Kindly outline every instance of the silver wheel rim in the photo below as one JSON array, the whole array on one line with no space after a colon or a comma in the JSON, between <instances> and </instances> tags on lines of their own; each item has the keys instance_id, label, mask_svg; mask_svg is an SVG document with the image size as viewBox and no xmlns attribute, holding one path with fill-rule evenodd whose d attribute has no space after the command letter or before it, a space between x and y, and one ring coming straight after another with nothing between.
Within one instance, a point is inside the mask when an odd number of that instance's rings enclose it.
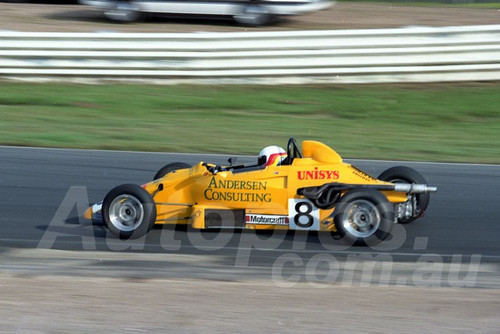
<instances>
[{"instance_id":1,"label":"silver wheel rim","mask_svg":"<svg viewBox=\"0 0 500 334\"><path fill-rule=\"evenodd\" d=\"M144 213L144 208L142 204L136 197L127 194L123 194L116 197L111 203L109 209L109 219L112 225L121 231L128 232L133 231L138 228L141 223L143 219Z\"/></svg>"},{"instance_id":2,"label":"silver wheel rim","mask_svg":"<svg viewBox=\"0 0 500 334\"><path fill-rule=\"evenodd\" d=\"M373 235L379 228L381 220L380 212L372 202L360 199L351 202L346 206L343 217L342 225L347 232L352 235L359 238L364 238Z\"/></svg>"}]
</instances>

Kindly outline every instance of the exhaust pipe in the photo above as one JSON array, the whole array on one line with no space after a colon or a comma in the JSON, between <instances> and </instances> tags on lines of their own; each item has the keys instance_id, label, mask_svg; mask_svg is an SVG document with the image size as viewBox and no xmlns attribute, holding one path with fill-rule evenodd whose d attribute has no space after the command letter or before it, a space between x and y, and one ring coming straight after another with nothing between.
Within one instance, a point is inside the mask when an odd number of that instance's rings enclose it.
<instances>
[{"instance_id":1,"label":"exhaust pipe","mask_svg":"<svg viewBox=\"0 0 500 334\"><path fill-rule=\"evenodd\" d=\"M424 184L412 184L400 183L396 183L394 186L394 190L398 192L403 192L411 194L427 193L432 192L437 192L437 187L431 187Z\"/></svg>"}]
</instances>

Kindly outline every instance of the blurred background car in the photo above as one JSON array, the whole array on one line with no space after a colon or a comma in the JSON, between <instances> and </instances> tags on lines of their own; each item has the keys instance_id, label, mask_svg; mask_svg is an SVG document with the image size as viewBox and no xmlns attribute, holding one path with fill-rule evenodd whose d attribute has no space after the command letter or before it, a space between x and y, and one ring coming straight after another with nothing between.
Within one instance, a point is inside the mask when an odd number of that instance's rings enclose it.
<instances>
[{"instance_id":1,"label":"blurred background car","mask_svg":"<svg viewBox=\"0 0 500 334\"><path fill-rule=\"evenodd\" d=\"M131 22L136 21L142 18L146 15L158 15L195 16L228 17L232 18L241 25L250 26L260 26L268 24L276 18L280 16L296 15L321 10L327 8L333 4L333 1L327 0L234 0L227 1L215 0L163 0L165 1L143 0L117 1L112 0L80 0L81 4L93 6L103 11L105 16L111 20L125 22Z\"/></svg>"}]
</instances>

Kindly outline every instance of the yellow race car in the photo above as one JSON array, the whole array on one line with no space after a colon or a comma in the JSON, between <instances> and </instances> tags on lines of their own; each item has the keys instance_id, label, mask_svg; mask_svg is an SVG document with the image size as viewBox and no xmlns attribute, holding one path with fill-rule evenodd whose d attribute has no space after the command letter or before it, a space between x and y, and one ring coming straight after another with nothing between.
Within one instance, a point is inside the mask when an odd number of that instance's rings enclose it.
<instances>
[{"instance_id":1,"label":"yellow race car","mask_svg":"<svg viewBox=\"0 0 500 334\"><path fill-rule=\"evenodd\" d=\"M113 234L122 239L137 238L146 234L154 224L190 224L193 228L276 229L331 232L336 234L346 242L355 245L374 245L388 237L394 223L408 223L423 215L429 203L430 192L438 191L436 187L427 186L423 176L411 168L399 166L387 169L377 179L343 161L339 154L325 144L315 141L303 141L301 151L295 140L291 137L285 150L272 145L262 151L255 165L234 165L230 159L228 167L201 162L191 167L182 163L169 164L159 170L152 181L141 186L133 184L120 185L108 192L103 201L88 208L83 216L88 219L102 218L105 225Z\"/></svg>"}]
</instances>

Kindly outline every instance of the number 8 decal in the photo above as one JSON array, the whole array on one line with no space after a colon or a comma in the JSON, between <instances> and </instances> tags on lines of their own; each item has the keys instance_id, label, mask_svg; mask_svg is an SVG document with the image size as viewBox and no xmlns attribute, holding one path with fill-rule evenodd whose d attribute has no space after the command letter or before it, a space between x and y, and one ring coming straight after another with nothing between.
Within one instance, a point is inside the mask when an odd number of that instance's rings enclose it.
<instances>
[{"instance_id":1,"label":"number 8 decal","mask_svg":"<svg viewBox=\"0 0 500 334\"><path fill-rule=\"evenodd\" d=\"M314 217L310 215L313 209L311 203L303 201L296 203L295 208L296 215L294 217L294 221L297 226L303 228L309 228L313 225L314 221Z\"/></svg>"},{"instance_id":2,"label":"number 8 decal","mask_svg":"<svg viewBox=\"0 0 500 334\"><path fill-rule=\"evenodd\" d=\"M319 230L319 209L312 204L313 203L306 199L289 199L289 213L290 229L305 230Z\"/></svg>"}]
</instances>

